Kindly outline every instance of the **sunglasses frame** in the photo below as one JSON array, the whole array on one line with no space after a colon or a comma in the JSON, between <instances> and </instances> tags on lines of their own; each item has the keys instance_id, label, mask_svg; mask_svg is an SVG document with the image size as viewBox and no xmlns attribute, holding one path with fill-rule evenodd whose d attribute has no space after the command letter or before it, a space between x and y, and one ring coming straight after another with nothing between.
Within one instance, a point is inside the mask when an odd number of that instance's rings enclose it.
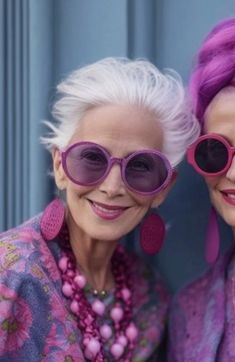
<instances>
[{"instance_id":1,"label":"sunglasses frame","mask_svg":"<svg viewBox=\"0 0 235 362\"><path fill-rule=\"evenodd\" d=\"M137 193L142 195L149 196L156 194L163 190L169 183L172 177L173 170L166 156L159 151L152 149L145 149L134 152L127 156L123 158L119 158L111 156L109 152L102 146L93 142L79 142L75 143L60 151L63 169L68 178L74 183L78 185L85 186L92 186L100 184L106 178L110 171L112 167L115 163L119 164L121 169L121 176L124 183L127 188L133 192ZM126 166L130 160L134 157L139 154L144 154L142 153L152 154L156 155L162 159L166 167L168 173L166 178L163 184L153 191L146 192L137 190L131 187L127 181L125 176L125 172ZM85 183L79 182L72 177L69 172L67 167L66 160L68 155L71 150L80 145L88 145L96 147L103 152L108 162L107 168L103 176L96 181L91 183Z\"/></svg>"},{"instance_id":2,"label":"sunglasses frame","mask_svg":"<svg viewBox=\"0 0 235 362\"><path fill-rule=\"evenodd\" d=\"M231 146L227 139L219 134L213 133L208 133L210 134L203 135L198 138L195 142L190 145L187 151L187 160L198 173L204 176L214 177L219 176L226 173L230 167L232 163L233 158L235 154L235 147ZM221 142L226 148L228 152L228 159L225 167L221 170L215 173L207 172L201 169L197 164L195 160L195 155L197 146L205 139L214 139Z\"/></svg>"}]
</instances>

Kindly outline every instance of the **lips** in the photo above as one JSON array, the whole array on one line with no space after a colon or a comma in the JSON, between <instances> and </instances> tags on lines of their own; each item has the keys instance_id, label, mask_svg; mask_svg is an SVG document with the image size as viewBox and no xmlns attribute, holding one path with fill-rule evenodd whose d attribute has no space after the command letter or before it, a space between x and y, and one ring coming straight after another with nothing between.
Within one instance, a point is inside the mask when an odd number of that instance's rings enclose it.
<instances>
[{"instance_id":1,"label":"lips","mask_svg":"<svg viewBox=\"0 0 235 362\"><path fill-rule=\"evenodd\" d=\"M222 196L225 201L231 205L235 206L235 190L232 190L228 189L230 190L225 190L221 191Z\"/></svg>"},{"instance_id":2,"label":"lips","mask_svg":"<svg viewBox=\"0 0 235 362\"><path fill-rule=\"evenodd\" d=\"M88 200L90 204L92 209L96 215L103 219L108 220L112 220L117 218L121 216L129 207L125 207L117 205L110 205L96 202L89 200Z\"/></svg>"}]
</instances>

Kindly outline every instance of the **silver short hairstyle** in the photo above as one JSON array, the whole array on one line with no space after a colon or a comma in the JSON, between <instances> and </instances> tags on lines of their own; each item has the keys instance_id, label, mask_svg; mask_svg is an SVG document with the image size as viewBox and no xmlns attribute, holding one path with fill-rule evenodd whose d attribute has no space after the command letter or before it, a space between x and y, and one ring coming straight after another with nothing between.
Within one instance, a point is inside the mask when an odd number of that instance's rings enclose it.
<instances>
[{"instance_id":1,"label":"silver short hairstyle","mask_svg":"<svg viewBox=\"0 0 235 362\"><path fill-rule=\"evenodd\" d=\"M127 105L140 106L156 115L156 120L160 122L164 134L163 151L173 167L177 166L182 159L187 148L199 134L199 124L191 112L190 106L186 98L184 87L181 78L175 71L167 69L162 72L158 70L155 66L145 59L130 60L126 58L113 58L109 57L89 65L85 66L73 72L63 81L58 85L57 90L58 98L53 106L52 113L55 123L45 121L45 124L49 127L51 131L48 136L41 138L41 142L50 150L56 147L63 150L69 143L78 126L79 122L87 111L95 107L111 104L118 105Z\"/></svg>"}]
</instances>

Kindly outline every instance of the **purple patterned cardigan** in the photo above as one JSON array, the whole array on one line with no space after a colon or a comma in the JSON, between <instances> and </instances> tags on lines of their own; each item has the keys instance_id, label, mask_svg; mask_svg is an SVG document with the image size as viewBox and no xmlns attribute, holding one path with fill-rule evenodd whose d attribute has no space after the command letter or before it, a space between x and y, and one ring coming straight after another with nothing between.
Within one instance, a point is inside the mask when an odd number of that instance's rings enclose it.
<instances>
[{"instance_id":1,"label":"purple patterned cardigan","mask_svg":"<svg viewBox=\"0 0 235 362\"><path fill-rule=\"evenodd\" d=\"M212 268L208 270L205 274L181 290L174 299L171 307L169 327L169 349L168 362L235 362L235 264L234 247L221 257Z\"/></svg>"},{"instance_id":2,"label":"purple patterned cardigan","mask_svg":"<svg viewBox=\"0 0 235 362\"><path fill-rule=\"evenodd\" d=\"M56 362L83 362L84 358L80 346L81 336L77 326L75 317L70 313L67 299L61 294L61 279L57 264L58 259L61 254L61 249L59 244L56 240L46 243L40 232L40 215L16 228L0 234L0 361L9 362ZM136 257L134 262L130 269L133 277L134 289L133 295L134 305L133 315L139 329L139 335L133 359L132 361L138 362L150 360L157 361L157 350L163 334L169 301L169 296L158 274L145 265ZM107 303L111 307L113 300L110 294ZM112 361L112 357L108 356L108 361Z\"/></svg>"}]
</instances>

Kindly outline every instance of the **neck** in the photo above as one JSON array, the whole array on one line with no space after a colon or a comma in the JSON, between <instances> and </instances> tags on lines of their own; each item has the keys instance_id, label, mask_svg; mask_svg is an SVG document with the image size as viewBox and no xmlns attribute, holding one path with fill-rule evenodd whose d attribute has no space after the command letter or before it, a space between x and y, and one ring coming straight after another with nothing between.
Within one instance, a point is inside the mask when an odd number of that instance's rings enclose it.
<instances>
[{"instance_id":1,"label":"neck","mask_svg":"<svg viewBox=\"0 0 235 362\"><path fill-rule=\"evenodd\" d=\"M105 241L94 239L86 235L79 230L72 227L71 223L68 220L68 225L70 237L70 244L76 260L79 269L86 278L91 287L99 292L106 290L105 291L112 289L114 285L114 283L111 266L111 259L115 249L117 245L117 241Z\"/></svg>"}]
</instances>

